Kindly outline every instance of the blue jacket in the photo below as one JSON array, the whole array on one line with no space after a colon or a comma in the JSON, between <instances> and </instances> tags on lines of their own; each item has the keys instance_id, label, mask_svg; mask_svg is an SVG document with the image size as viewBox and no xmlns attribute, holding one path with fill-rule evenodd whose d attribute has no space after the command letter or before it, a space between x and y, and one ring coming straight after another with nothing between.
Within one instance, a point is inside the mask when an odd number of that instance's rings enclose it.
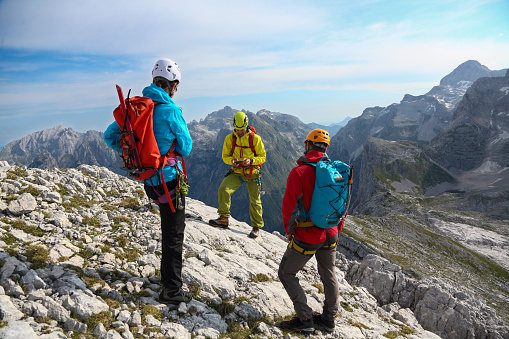
<instances>
[{"instance_id":1,"label":"blue jacket","mask_svg":"<svg viewBox=\"0 0 509 339\"><path fill-rule=\"evenodd\" d=\"M161 103L155 105L153 117L154 134L161 154L166 154L169 150L174 140L176 139L175 150L183 156L189 155L192 148L192 140L182 113L182 109L176 105L171 97L161 88L153 84L143 89L143 96L151 99L156 103ZM104 134L104 140L107 145L117 152L116 142L117 138L120 133L120 129L117 123L114 122L109 125ZM176 179L176 171L174 167L169 166L165 166L163 174L166 182ZM159 177L161 176L156 173L144 182L149 185L157 185L161 184Z\"/></svg>"}]
</instances>

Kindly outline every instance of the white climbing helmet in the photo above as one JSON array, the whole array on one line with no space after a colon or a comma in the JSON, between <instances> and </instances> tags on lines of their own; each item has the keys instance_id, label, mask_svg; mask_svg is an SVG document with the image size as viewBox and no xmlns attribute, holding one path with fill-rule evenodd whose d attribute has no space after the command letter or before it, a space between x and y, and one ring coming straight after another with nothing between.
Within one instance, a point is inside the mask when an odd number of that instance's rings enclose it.
<instances>
[{"instance_id":1,"label":"white climbing helmet","mask_svg":"<svg viewBox=\"0 0 509 339\"><path fill-rule=\"evenodd\" d=\"M179 68L177 64L173 60L169 59L159 59L156 63L153 69L152 74L152 78L159 76L164 78L170 81L181 81L181 73Z\"/></svg>"}]
</instances>

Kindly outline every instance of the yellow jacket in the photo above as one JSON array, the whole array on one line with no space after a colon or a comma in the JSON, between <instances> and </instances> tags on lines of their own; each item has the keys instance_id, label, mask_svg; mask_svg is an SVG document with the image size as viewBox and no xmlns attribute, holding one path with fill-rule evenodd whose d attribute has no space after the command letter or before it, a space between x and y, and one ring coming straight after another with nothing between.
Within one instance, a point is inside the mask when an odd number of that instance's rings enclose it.
<instances>
[{"instance_id":1,"label":"yellow jacket","mask_svg":"<svg viewBox=\"0 0 509 339\"><path fill-rule=\"evenodd\" d=\"M257 177L258 175L260 166L266 161L266 154L263 143L260 136L253 132L247 131L241 138L235 131L226 136L223 146L222 155L222 159L226 164L231 165L235 173L244 175ZM241 160L244 158L252 159L252 163L249 167L233 166L231 161L235 158ZM250 133L253 133L253 144L256 155L252 152L249 141ZM231 155L233 138L234 133L236 137L236 147Z\"/></svg>"}]
</instances>

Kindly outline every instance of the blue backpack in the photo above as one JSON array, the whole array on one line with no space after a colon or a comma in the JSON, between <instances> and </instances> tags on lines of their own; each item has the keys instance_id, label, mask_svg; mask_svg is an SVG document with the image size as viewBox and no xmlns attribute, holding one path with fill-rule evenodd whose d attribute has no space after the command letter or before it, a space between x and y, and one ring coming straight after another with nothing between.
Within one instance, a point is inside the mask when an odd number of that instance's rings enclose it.
<instances>
[{"instance_id":1,"label":"blue backpack","mask_svg":"<svg viewBox=\"0 0 509 339\"><path fill-rule=\"evenodd\" d=\"M305 212L302 207L299 214L304 216L315 225L322 228L330 228L340 224L340 233L350 204L352 181L353 167L346 164L340 161L332 161L327 157L322 157L322 159L316 163L305 163L309 165L316 167L316 178L310 210Z\"/></svg>"}]
</instances>

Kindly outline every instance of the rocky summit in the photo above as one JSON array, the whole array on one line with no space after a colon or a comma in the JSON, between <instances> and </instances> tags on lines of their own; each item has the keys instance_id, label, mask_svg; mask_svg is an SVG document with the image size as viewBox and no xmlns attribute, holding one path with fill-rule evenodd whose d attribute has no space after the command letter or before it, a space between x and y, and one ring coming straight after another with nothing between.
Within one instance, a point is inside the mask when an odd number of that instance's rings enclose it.
<instances>
[{"instance_id":1,"label":"rocky summit","mask_svg":"<svg viewBox=\"0 0 509 339\"><path fill-rule=\"evenodd\" d=\"M186 287L195 297L191 302L178 305L166 305L158 303L160 251L160 222L158 210L146 197L140 184L118 175L103 167L82 165L77 168L47 170L10 165L4 161L0 165L0 338L296 338L296 334L284 332L276 325L294 314L292 304L277 276L278 265L288 243L281 234L261 231L261 237L255 240L247 237L251 227L233 219L229 229L212 228L205 221L215 216L215 209L193 199L186 199L186 225L183 278ZM337 255L337 278L340 284L340 309L333 333L314 331L312 338L508 338L509 329L490 307L467 291L454 290L444 282L412 278L399 267L347 236L341 236L341 249ZM320 313L324 297L315 261L311 260L299 276L311 307ZM347 220L346 229L352 223L363 223L358 219Z\"/></svg>"}]
</instances>

